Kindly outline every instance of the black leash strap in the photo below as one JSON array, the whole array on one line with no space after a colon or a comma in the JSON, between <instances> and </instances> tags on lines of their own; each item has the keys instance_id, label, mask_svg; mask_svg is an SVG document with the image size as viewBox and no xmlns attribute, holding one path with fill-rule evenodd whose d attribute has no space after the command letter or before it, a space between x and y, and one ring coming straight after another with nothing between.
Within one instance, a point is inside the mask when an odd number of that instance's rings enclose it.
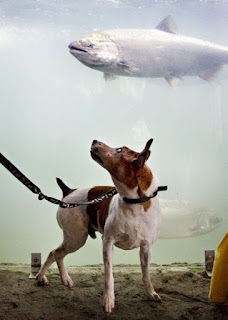
<instances>
[{"instance_id":1,"label":"black leash strap","mask_svg":"<svg viewBox=\"0 0 228 320\"><path fill-rule=\"evenodd\" d=\"M118 193L116 189L113 189L108 192L104 194L100 197L94 199L90 201L82 203L67 203L57 199L45 195L41 192L39 192L38 199L40 200L44 199L54 204L56 204L60 206L62 208L73 208L82 205L86 205L98 203L103 201L112 197L116 194Z\"/></svg>"},{"instance_id":2,"label":"black leash strap","mask_svg":"<svg viewBox=\"0 0 228 320\"><path fill-rule=\"evenodd\" d=\"M36 194L38 194L38 199L41 200L45 199L46 200L54 204L58 205L62 208L72 208L76 207L80 205L86 205L98 203L104 200L108 199L112 197L118 193L116 189L115 188L106 193L99 197L90 201L83 203L67 203L52 197L47 196L43 194L39 187L38 187L32 182L18 169L7 159L0 153L0 163L10 172L23 184L31 191ZM123 200L127 203L133 204L146 202L147 201L156 196L159 191L165 191L167 190L167 186L159 186L157 190L151 195L153 196L139 198L135 199L123 198Z\"/></svg>"},{"instance_id":3,"label":"black leash strap","mask_svg":"<svg viewBox=\"0 0 228 320\"><path fill-rule=\"evenodd\" d=\"M36 194L37 194L42 191L33 183L20 171L7 159L0 153L0 163L10 172L23 184L31 191Z\"/></svg>"},{"instance_id":4,"label":"black leash strap","mask_svg":"<svg viewBox=\"0 0 228 320\"><path fill-rule=\"evenodd\" d=\"M101 196L93 200L89 201L85 203L67 203L49 196L44 195L38 187L32 182L18 169L7 159L0 153L0 163L10 172L23 184L31 191L36 194L38 194L38 199L41 200L45 199L46 200L54 204L56 204L63 208L73 208L82 205L94 204L110 198L116 194L118 193L116 189L113 189Z\"/></svg>"},{"instance_id":5,"label":"black leash strap","mask_svg":"<svg viewBox=\"0 0 228 320\"><path fill-rule=\"evenodd\" d=\"M132 199L130 198L125 198L124 196L123 200L127 203L132 204L136 204L145 202L156 196L157 196L158 192L161 191L165 191L169 188L166 186L159 186L154 192L151 196L139 198Z\"/></svg>"}]
</instances>

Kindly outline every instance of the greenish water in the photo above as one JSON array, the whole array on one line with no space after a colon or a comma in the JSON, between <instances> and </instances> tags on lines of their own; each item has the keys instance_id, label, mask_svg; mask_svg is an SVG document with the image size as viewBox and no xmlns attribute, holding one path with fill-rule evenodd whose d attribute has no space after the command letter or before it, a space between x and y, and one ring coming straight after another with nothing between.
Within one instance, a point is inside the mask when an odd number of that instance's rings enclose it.
<instances>
[{"instance_id":1,"label":"greenish water","mask_svg":"<svg viewBox=\"0 0 228 320\"><path fill-rule=\"evenodd\" d=\"M215 231L196 237L179 239L159 239L153 248L152 262L160 263L204 261L204 249L215 249L228 227L228 198L227 194L228 174L228 107L228 67L224 68L217 77L217 83L213 85L196 78L186 79L173 89L162 79L147 80L122 78L109 82L104 81L102 73L85 67L69 54L67 46L72 41L97 30L116 28L154 28L168 13L173 16L181 34L200 38L228 46L227 30L228 26L228 5L226 1L104 1L99 0L87 1L39 1L23 0L19 1L0 1L0 64L1 100L0 135L1 152L7 157L48 195L60 198L61 194L54 177L61 177L69 186L76 187L112 184L109 174L91 160L89 152L92 139L98 139L112 146L126 145L140 151L149 137L154 138L149 164L159 178L161 185L168 185L170 190L161 196L168 199L185 200L214 209L224 220ZM55 219L56 206L45 202L38 202L35 195L25 188L1 166L0 171L0 262L26 263L30 261L30 252L42 252L43 258L62 241L62 233ZM101 242L99 234L97 240L89 240L81 250L65 258L68 264L94 264L102 262ZM138 251L122 251L115 248L114 263L138 263Z\"/></svg>"}]
</instances>

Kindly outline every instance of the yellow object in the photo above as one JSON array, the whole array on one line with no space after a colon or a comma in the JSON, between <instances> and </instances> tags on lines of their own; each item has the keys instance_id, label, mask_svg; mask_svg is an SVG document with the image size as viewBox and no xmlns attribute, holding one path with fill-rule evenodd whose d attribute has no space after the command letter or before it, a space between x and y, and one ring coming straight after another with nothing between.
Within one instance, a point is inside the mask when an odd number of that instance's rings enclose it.
<instances>
[{"instance_id":1,"label":"yellow object","mask_svg":"<svg viewBox=\"0 0 228 320\"><path fill-rule=\"evenodd\" d=\"M217 252L215 258L214 264L212 272L211 282L209 295L209 299L216 303L224 304L228 304L228 232L227 232L217 248Z\"/></svg>"}]
</instances>

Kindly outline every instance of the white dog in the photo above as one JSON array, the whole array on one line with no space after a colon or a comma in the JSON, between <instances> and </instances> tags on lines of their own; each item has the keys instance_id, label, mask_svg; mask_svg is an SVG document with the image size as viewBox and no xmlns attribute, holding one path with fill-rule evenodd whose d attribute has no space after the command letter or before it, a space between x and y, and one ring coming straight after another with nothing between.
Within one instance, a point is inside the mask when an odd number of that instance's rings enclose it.
<instances>
[{"instance_id":1,"label":"white dog","mask_svg":"<svg viewBox=\"0 0 228 320\"><path fill-rule=\"evenodd\" d=\"M114 245L125 250L140 248L140 258L144 285L149 298L159 302L162 300L156 292L151 282L149 270L151 246L154 243L158 236L161 217L159 201L157 194L159 190L157 177L151 171L146 162L150 155L150 147L153 140L150 139L142 152L138 153L126 147L118 148L112 148L98 141L94 140L91 147L91 155L93 159L109 172L111 176L118 193L110 199L94 204L69 209L59 208L57 214L57 219L59 224L63 231L64 239L62 244L55 250L51 251L46 261L40 270L38 276L38 282L46 286L48 283L45 273L50 265L56 260L63 284L69 287L73 287L73 282L66 269L63 262L63 258L68 254L77 250L85 244L88 234L93 238L96 238L95 231L100 231L103 235L103 254L105 274L105 281L104 298L103 303L105 312L112 313L115 304L113 270L112 272L113 250ZM79 189L69 189L60 179L56 179L63 192L63 201L70 203L84 203L94 199L113 189L113 187L101 186Z\"/></svg>"}]
</instances>

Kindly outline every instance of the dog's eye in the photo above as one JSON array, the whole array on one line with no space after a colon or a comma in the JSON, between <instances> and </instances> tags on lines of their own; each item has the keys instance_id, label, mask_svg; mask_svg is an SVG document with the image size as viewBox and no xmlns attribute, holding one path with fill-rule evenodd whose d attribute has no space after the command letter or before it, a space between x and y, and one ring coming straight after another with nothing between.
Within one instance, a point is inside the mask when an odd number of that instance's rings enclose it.
<instances>
[{"instance_id":1,"label":"dog's eye","mask_svg":"<svg viewBox=\"0 0 228 320\"><path fill-rule=\"evenodd\" d=\"M118 153L122 152L122 148L117 148L116 151Z\"/></svg>"}]
</instances>

